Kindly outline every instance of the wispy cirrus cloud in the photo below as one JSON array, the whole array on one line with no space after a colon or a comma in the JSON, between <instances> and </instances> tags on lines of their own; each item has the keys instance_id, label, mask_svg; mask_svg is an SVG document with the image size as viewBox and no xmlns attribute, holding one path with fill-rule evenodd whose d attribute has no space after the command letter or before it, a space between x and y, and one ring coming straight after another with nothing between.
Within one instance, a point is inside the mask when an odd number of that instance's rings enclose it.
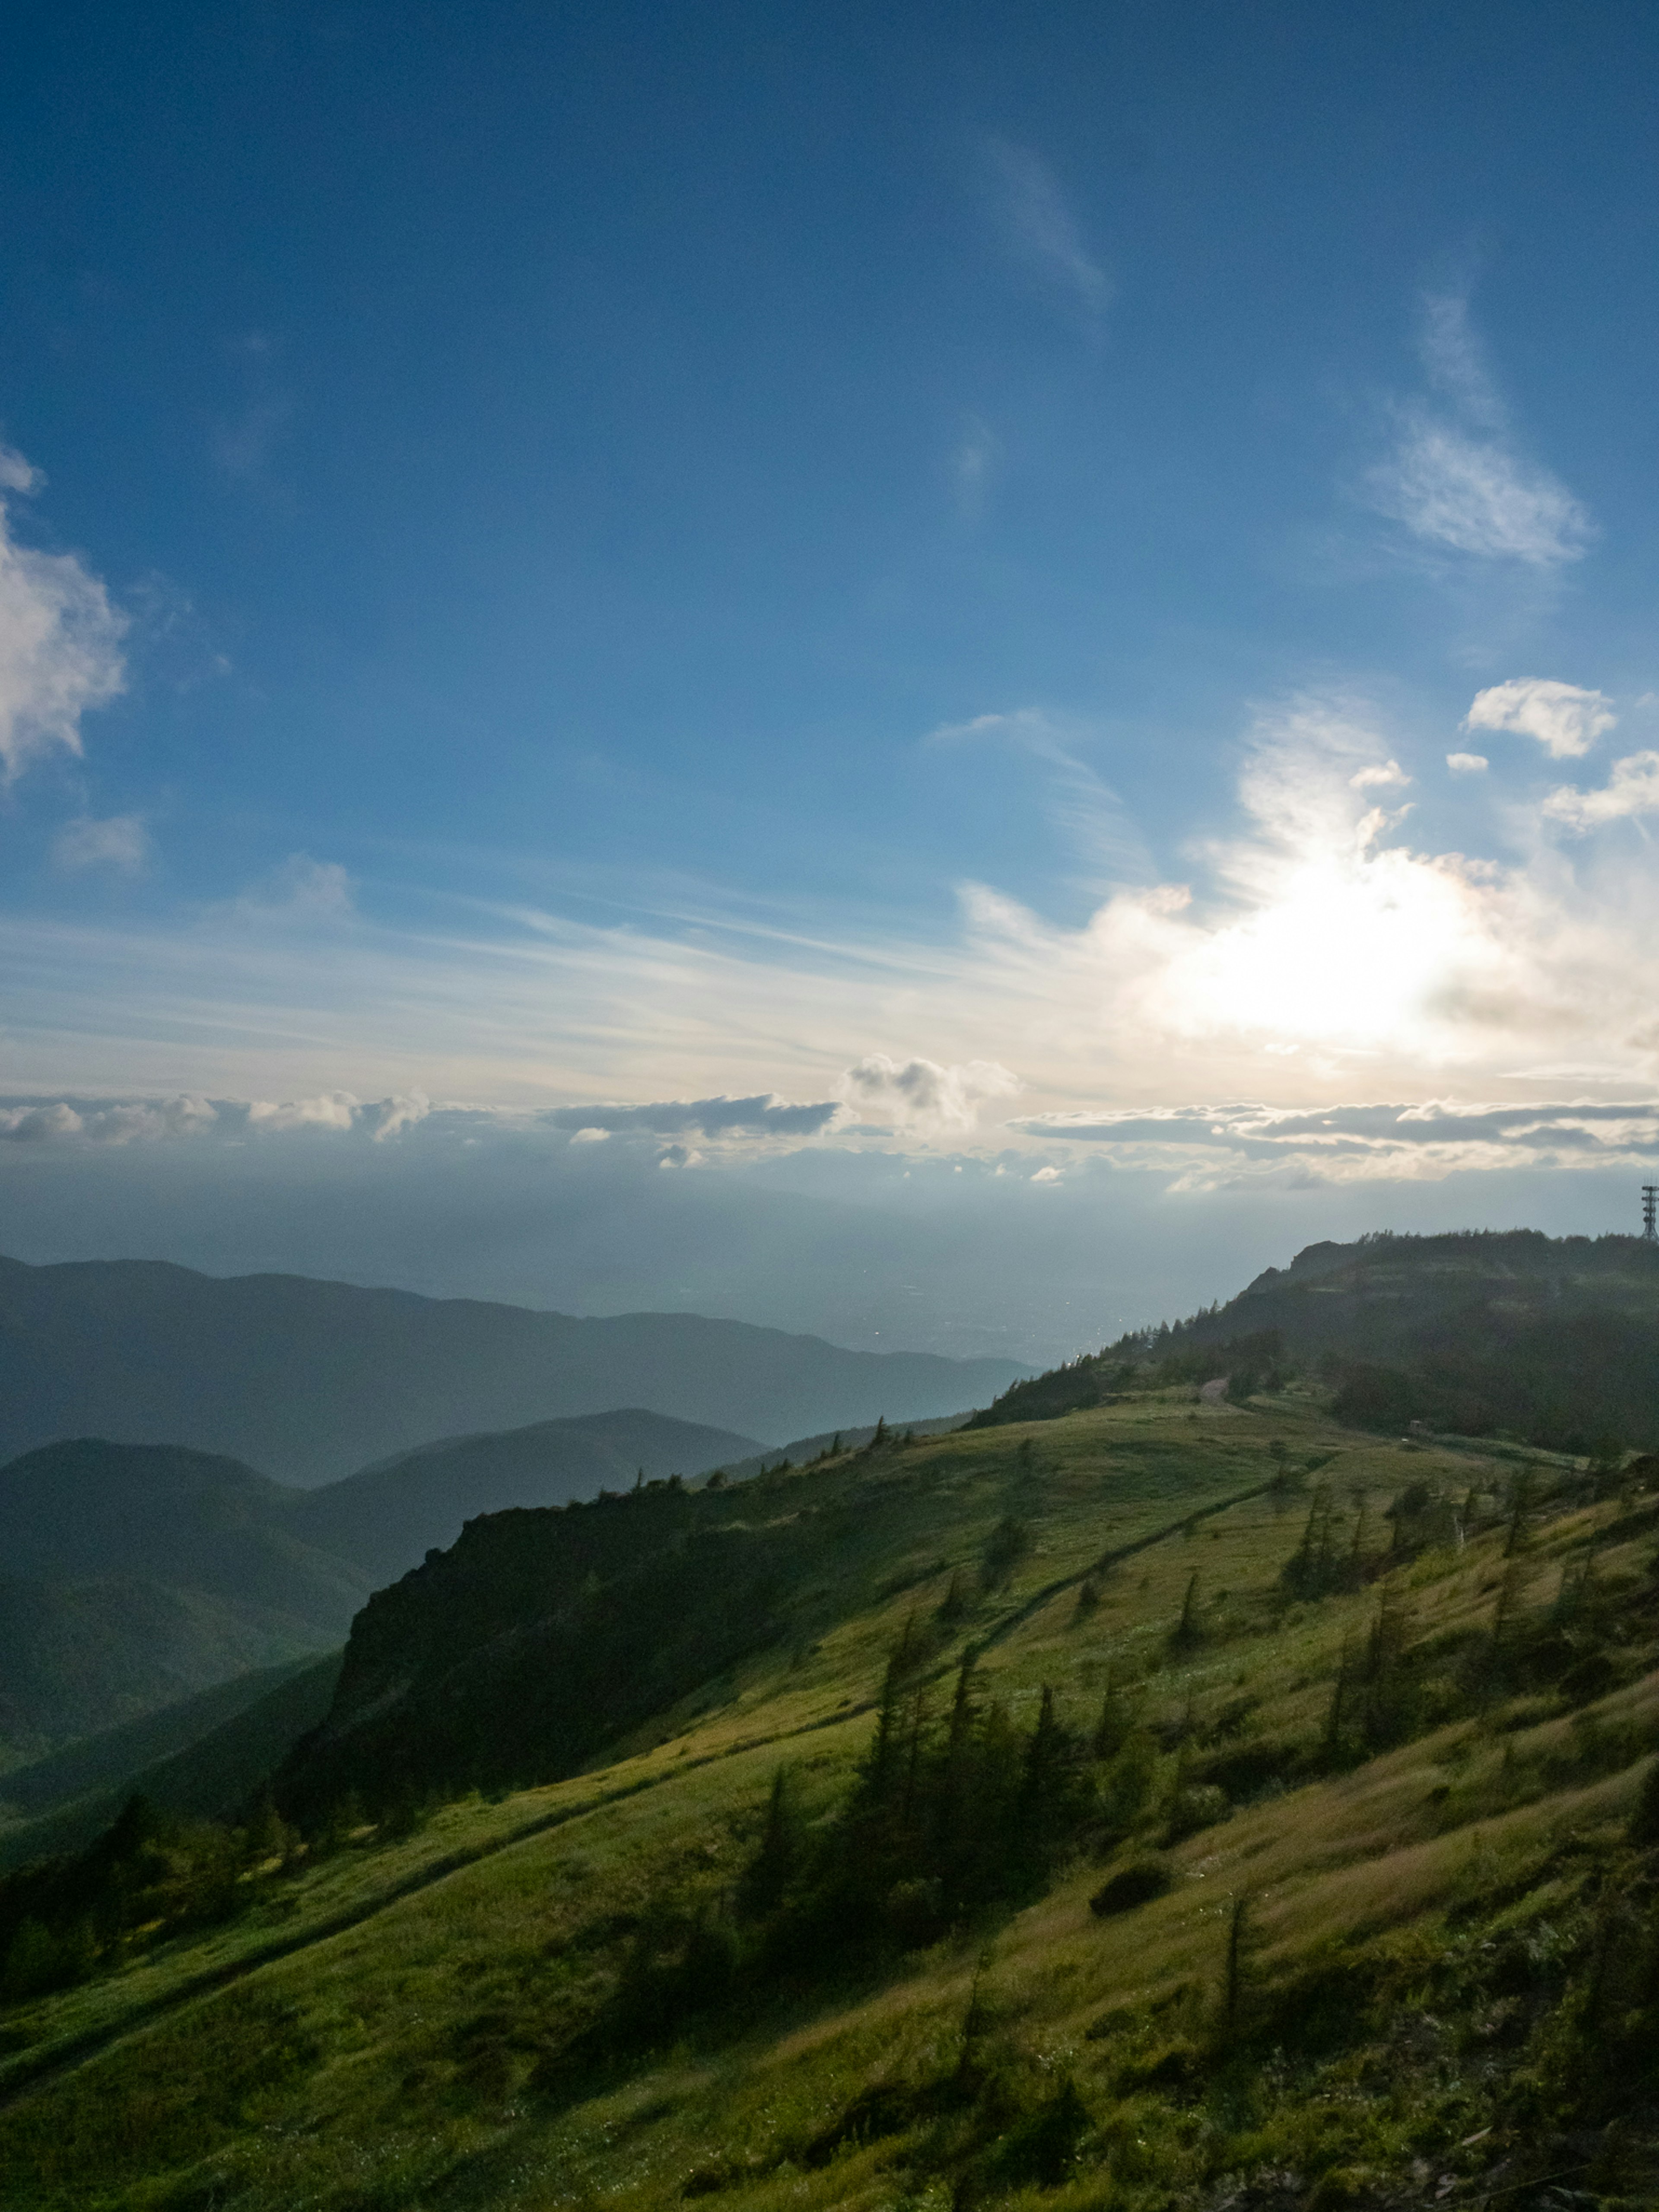
<instances>
[{"instance_id":1,"label":"wispy cirrus cloud","mask_svg":"<svg viewBox=\"0 0 1659 2212\"><path fill-rule=\"evenodd\" d=\"M135 814L102 818L81 817L63 826L52 842L53 864L68 873L107 869L118 874L135 875L142 873L151 858L151 840L143 817Z\"/></svg>"},{"instance_id":2,"label":"wispy cirrus cloud","mask_svg":"<svg viewBox=\"0 0 1659 2212\"><path fill-rule=\"evenodd\" d=\"M999 444L988 425L975 413L963 415L950 460L950 471L957 513L965 523L977 520L983 510L987 489L997 456Z\"/></svg>"},{"instance_id":3,"label":"wispy cirrus cloud","mask_svg":"<svg viewBox=\"0 0 1659 2212\"><path fill-rule=\"evenodd\" d=\"M1595 532L1589 512L1552 471L1522 453L1459 293L1426 295L1419 349L1431 386L1442 395L1438 404L1426 398L1400 402L1394 409L1390 451L1365 474L1362 489L1367 502L1429 550L1550 571L1583 557Z\"/></svg>"},{"instance_id":4,"label":"wispy cirrus cloud","mask_svg":"<svg viewBox=\"0 0 1659 2212\"><path fill-rule=\"evenodd\" d=\"M927 734L928 745L948 746L975 742L1010 745L1040 764L1045 774L1048 816L1056 829L1107 879L1146 879L1153 867L1147 848L1117 792L1101 776L1085 756L1091 733L1066 719L1038 707L982 713L963 721L940 725Z\"/></svg>"},{"instance_id":5,"label":"wispy cirrus cloud","mask_svg":"<svg viewBox=\"0 0 1659 2212\"><path fill-rule=\"evenodd\" d=\"M1115 289L1111 278L1093 252L1052 167L1033 149L1001 137L993 137L987 149L995 184L1000 226L1012 250L1037 276L1081 313L1091 326L1098 325L1112 299Z\"/></svg>"},{"instance_id":6,"label":"wispy cirrus cloud","mask_svg":"<svg viewBox=\"0 0 1659 2212\"><path fill-rule=\"evenodd\" d=\"M126 672L119 644L128 624L103 584L73 555L45 553L18 540L7 503L0 499L0 782L10 784L33 762L58 751L78 757L82 750L81 722L86 714L112 701L124 688ZM0 447L0 489L22 496L35 494L45 481L16 452Z\"/></svg>"}]
</instances>

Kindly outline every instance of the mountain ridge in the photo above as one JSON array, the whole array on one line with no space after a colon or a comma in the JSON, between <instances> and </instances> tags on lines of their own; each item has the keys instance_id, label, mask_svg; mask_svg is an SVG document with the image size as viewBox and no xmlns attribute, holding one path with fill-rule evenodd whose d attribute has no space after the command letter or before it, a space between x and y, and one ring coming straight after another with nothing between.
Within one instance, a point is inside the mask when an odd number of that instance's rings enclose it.
<instances>
[{"instance_id":1,"label":"mountain ridge","mask_svg":"<svg viewBox=\"0 0 1659 2212\"><path fill-rule=\"evenodd\" d=\"M416 1449L434 1437L491 1432L631 1406L738 1433L766 1446L836 1426L945 1415L992 1397L1026 1370L1011 1360L847 1350L821 1338L685 1313L572 1316L477 1299L445 1299L281 1273L218 1278L161 1261L30 1263L0 1257L0 1457L9 1459L39 1444L89 1435L225 1453L288 1483L313 1487Z\"/></svg>"}]
</instances>

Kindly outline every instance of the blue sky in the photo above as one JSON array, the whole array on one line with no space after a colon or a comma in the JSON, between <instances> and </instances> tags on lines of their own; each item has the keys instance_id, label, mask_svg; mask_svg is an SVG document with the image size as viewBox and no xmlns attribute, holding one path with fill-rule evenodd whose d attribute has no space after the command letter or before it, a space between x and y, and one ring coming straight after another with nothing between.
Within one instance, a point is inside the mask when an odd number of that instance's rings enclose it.
<instances>
[{"instance_id":1,"label":"blue sky","mask_svg":"<svg viewBox=\"0 0 1659 2212\"><path fill-rule=\"evenodd\" d=\"M1307 1235L1488 1218L1618 1226L1659 1142L1650 819L1658 810L1655 20L1642 7L53 7L9 19L0 131L0 759L3 1242L34 1258L119 1247L553 1299L782 1315L788 1251L812 1249L823 1290L802 1324L872 1334L860 1237L922 1279L909 1339L1066 1350L1115 1319L1212 1296ZM479 1152L524 1219L556 1187L599 1242L554 1206L527 1255L455 1179ZM1019 1251L1030 1323L998 1316L997 1273L957 1323L962 1253ZM386 1241L389 1217L448 1225L446 1263ZM683 1264L687 1207L734 1256L714 1276Z\"/></svg>"}]
</instances>

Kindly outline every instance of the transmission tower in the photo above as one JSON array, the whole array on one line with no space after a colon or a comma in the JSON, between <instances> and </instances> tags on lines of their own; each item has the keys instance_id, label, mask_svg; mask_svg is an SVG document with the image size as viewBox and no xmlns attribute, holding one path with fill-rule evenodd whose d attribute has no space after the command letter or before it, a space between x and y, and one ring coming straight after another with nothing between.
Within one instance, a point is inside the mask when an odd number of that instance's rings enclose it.
<instances>
[{"instance_id":1,"label":"transmission tower","mask_svg":"<svg viewBox=\"0 0 1659 2212\"><path fill-rule=\"evenodd\" d=\"M1645 1241L1659 1243L1659 1185L1648 1184L1642 1187L1643 1214L1643 1237Z\"/></svg>"}]
</instances>

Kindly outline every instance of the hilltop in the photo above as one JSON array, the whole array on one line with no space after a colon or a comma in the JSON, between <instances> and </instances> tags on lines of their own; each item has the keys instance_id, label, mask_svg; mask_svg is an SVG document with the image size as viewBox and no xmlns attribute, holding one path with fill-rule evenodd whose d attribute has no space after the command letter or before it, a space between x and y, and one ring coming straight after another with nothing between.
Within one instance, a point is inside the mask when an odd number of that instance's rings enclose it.
<instances>
[{"instance_id":1,"label":"hilltop","mask_svg":"<svg viewBox=\"0 0 1659 2212\"><path fill-rule=\"evenodd\" d=\"M983 1423L1045 1417L1100 1401L1156 1373L1169 1381L1237 1378L1245 1390L1293 1373L1331 1389L1339 1419L1397 1435L1416 1423L1431 1431L1504 1437L1577 1454L1659 1446L1659 1245L1631 1237L1553 1238L1520 1231L1420 1237L1376 1234L1348 1245L1324 1243L1304 1249L1285 1269L1269 1267L1233 1299L1176 1324L1137 1333L1046 1376L1019 1382L979 1418Z\"/></svg>"},{"instance_id":2,"label":"hilltop","mask_svg":"<svg viewBox=\"0 0 1659 2212\"><path fill-rule=\"evenodd\" d=\"M358 1617L326 1724L228 1831L119 1826L86 1859L9 1888L0 2189L20 2207L532 2212L596 2201L641 2212L707 2196L738 2212L891 2204L1310 2211L1498 2202L1540 2212L1564 2181L1589 2204L1649 2204L1659 2176L1647 2057L1659 2025L1659 1803L1649 1750L1659 1711L1658 1469L1382 1438L1335 1424L1314 1396L1259 1392L1242 1403L1141 1379L1107 1406L844 1453L726 1492L676 1489L483 1523Z\"/></svg>"}]
</instances>

